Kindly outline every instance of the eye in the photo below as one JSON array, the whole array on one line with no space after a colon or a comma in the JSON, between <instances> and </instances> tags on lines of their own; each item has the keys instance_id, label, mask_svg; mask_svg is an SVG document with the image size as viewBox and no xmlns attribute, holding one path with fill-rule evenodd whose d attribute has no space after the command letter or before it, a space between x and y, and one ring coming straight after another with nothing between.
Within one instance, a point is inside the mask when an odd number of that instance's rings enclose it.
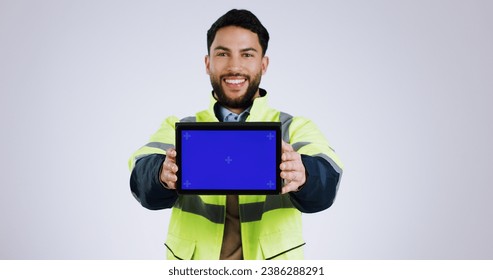
<instances>
[{"instance_id":1,"label":"eye","mask_svg":"<svg viewBox=\"0 0 493 280\"><path fill-rule=\"evenodd\" d=\"M223 57L227 56L227 53L225 52L220 52L216 54L216 56Z\"/></svg>"},{"instance_id":2,"label":"eye","mask_svg":"<svg viewBox=\"0 0 493 280\"><path fill-rule=\"evenodd\" d=\"M249 57L247 58L254 57L254 55L250 53L245 53L244 52L243 57Z\"/></svg>"}]
</instances>

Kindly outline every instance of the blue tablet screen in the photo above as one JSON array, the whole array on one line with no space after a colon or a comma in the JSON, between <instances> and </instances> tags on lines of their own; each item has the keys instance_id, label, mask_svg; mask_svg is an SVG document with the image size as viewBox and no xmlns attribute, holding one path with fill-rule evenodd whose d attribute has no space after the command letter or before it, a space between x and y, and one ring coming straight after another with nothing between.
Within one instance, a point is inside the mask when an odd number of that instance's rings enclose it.
<instances>
[{"instance_id":1,"label":"blue tablet screen","mask_svg":"<svg viewBox=\"0 0 493 280\"><path fill-rule=\"evenodd\" d=\"M205 190L215 190L242 191L246 190L261 191L275 191L278 174L278 164L276 152L277 130L192 130L182 129L181 134L181 179L180 177L182 191Z\"/></svg>"}]
</instances>

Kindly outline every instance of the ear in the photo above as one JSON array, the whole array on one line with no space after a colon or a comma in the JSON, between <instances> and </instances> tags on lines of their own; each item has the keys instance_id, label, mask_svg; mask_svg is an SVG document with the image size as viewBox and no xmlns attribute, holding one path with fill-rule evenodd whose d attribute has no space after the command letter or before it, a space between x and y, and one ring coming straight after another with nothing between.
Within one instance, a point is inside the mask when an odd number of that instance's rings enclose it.
<instances>
[{"instance_id":1,"label":"ear","mask_svg":"<svg viewBox=\"0 0 493 280\"><path fill-rule=\"evenodd\" d=\"M210 59L209 55L206 55L205 58L205 62L206 72L209 76L210 74Z\"/></svg>"},{"instance_id":2,"label":"ear","mask_svg":"<svg viewBox=\"0 0 493 280\"><path fill-rule=\"evenodd\" d=\"M266 72L269 64L269 57L265 56L263 57L262 58L262 67L261 65L262 69L262 74L263 76Z\"/></svg>"}]
</instances>

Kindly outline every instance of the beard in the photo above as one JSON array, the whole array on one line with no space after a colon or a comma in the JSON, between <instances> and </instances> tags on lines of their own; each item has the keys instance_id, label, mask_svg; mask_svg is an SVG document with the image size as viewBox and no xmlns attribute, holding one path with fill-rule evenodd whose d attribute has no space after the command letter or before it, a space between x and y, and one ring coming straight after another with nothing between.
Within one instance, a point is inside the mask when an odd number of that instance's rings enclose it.
<instances>
[{"instance_id":1,"label":"beard","mask_svg":"<svg viewBox=\"0 0 493 280\"><path fill-rule=\"evenodd\" d=\"M261 74L260 72L252 79L247 75L235 74L233 75L229 74L218 77L214 75L210 75L211 84L213 88L214 93L216 94L216 98L219 104L227 108L240 109L246 109L250 107L253 103L253 99L259 88L260 83L261 79ZM249 83L245 94L237 98L231 98L226 95L222 86L221 87L221 82L225 76L231 77L232 76L242 77L246 79Z\"/></svg>"}]
</instances>

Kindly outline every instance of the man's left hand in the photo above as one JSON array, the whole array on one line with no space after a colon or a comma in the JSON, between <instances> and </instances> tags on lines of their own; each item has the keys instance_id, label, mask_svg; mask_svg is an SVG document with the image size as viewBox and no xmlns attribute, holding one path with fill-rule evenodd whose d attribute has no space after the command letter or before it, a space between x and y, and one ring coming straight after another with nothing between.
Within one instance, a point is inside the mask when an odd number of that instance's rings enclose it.
<instances>
[{"instance_id":1,"label":"man's left hand","mask_svg":"<svg viewBox=\"0 0 493 280\"><path fill-rule=\"evenodd\" d=\"M282 187L282 194L294 191L298 191L300 186L304 185L306 181L306 171L301 159L301 155L295 151L291 145L283 141L282 144L282 155L280 168L281 172L280 177L285 180L286 184Z\"/></svg>"}]
</instances>

